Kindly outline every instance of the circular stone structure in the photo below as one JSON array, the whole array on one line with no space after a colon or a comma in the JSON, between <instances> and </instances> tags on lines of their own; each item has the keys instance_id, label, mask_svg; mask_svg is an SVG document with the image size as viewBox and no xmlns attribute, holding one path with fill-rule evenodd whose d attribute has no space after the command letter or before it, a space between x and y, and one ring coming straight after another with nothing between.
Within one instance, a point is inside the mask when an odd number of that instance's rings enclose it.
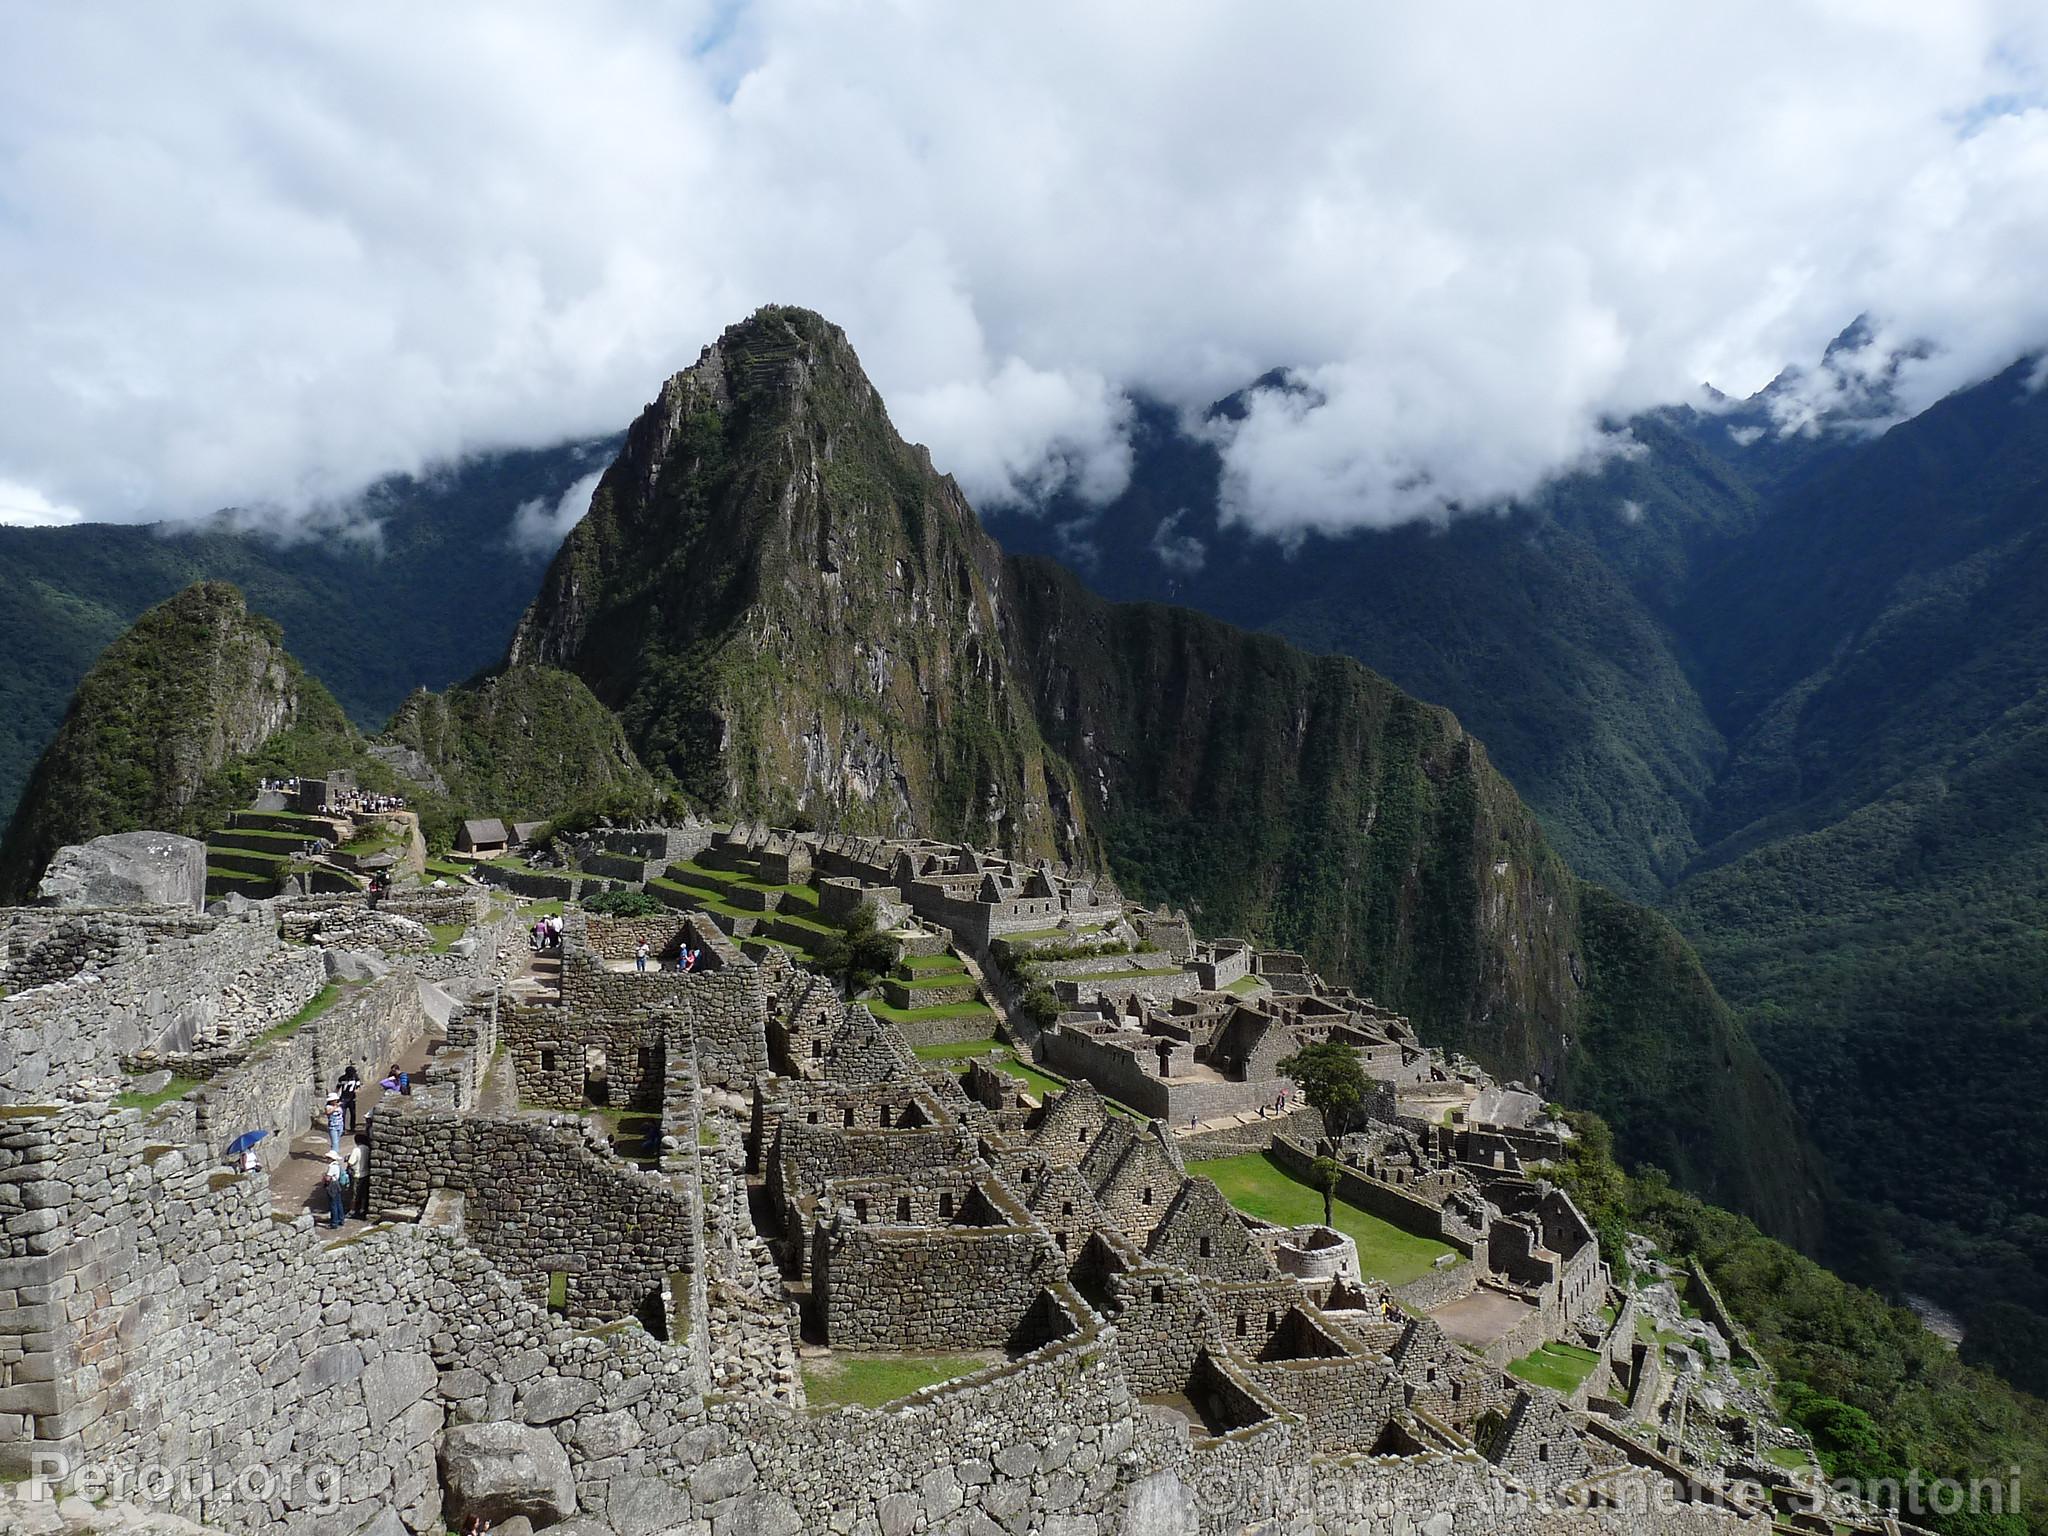
<instances>
[{"instance_id":1,"label":"circular stone structure","mask_svg":"<svg viewBox=\"0 0 2048 1536\"><path fill-rule=\"evenodd\" d=\"M1320 1223L1292 1228L1280 1237L1274 1249L1275 1261L1283 1272L1308 1281L1328 1280L1342 1276L1353 1280L1361 1278L1356 1246L1350 1237Z\"/></svg>"}]
</instances>

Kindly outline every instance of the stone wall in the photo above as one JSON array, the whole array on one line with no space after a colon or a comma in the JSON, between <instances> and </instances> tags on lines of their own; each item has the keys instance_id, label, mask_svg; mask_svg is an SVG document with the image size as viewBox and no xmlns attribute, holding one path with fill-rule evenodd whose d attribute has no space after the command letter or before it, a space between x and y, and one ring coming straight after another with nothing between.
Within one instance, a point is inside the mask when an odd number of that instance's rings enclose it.
<instances>
[{"instance_id":1,"label":"stone wall","mask_svg":"<svg viewBox=\"0 0 2048 1536\"><path fill-rule=\"evenodd\" d=\"M691 1241L696 1219L688 1193L664 1175L635 1168L591 1149L579 1127L561 1127L536 1119L503 1120L459 1115L387 1098L370 1118L372 1200L377 1211L422 1210L434 1190L455 1190L464 1195L464 1234L537 1301L547 1302L551 1275L563 1275L562 1311L573 1320L608 1321L643 1314L676 1278L686 1277L698 1261Z\"/></svg>"},{"instance_id":2,"label":"stone wall","mask_svg":"<svg viewBox=\"0 0 2048 1536\"><path fill-rule=\"evenodd\" d=\"M622 1015L644 1010L675 1015L688 1023L700 1071L706 1081L746 1087L769 1070L766 1029L767 990L761 968L712 925L698 917L685 918L683 930L705 952L704 969L688 973L612 971L590 945L583 915L571 912L565 926L562 948L562 999L571 1012Z\"/></svg>"},{"instance_id":3,"label":"stone wall","mask_svg":"<svg viewBox=\"0 0 2048 1536\"><path fill-rule=\"evenodd\" d=\"M678 914L668 913L644 917L621 917L592 913L585 916L585 940L593 952L606 960L629 960L634 958L640 943L647 942L652 958L673 962L678 955L681 941L692 928ZM702 941L692 936L693 947Z\"/></svg>"},{"instance_id":4,"label":"stone wall","mask_svg":"<svg viewBox=\"0 0 2048 1536\"><path fill-rule=\"evenodd\" d=\"M601 1082L611 1107L657 1110L662 1107L670 1031L676 1031L686 1051L688 1034L678 1020L651 1013L600 1014L527 1004L502 1010L498 1027L499 1039L513 1063L522 1099L532 1106L574 1111L592 1102L586 1091Z\"/></svg>"},{"instance_id":5,"label":"stone wall","mask_svg":"<svg viewBox=\"0 0 2048 1536\"><path fill-rule=\"evenodd\" d=\"M1064 1279L1065 1262L1043 1233L1031 1227L931 1227L861 1222L844 1211L821 1216L813 1235L812 1279L817 1310L829 1345L850 1349L1000 1348L1016 1343L1044 1289Z\"/></svg>"},{"instance_id":6,"label":"stone wall","mask_svg":"<svg viewBox=\"0 0 2048 1536\"><path fill-rule=\"evenodd\" d=\"M84 1105L40 1120L15 1119L0 1134L0 1163L36 1166L37 1232L10 1235L0 1255L1 1295L18 1299L0 1323L9 1337L37 1336L49 1347L0 1366L0 1467L23 1472L38 1451L138 1468L171 1468L179 1511L234 1530L309 1529L324 1508L329 1529L352 1530L386 1506L420 1531L437 1528L440 1504L432 1444L443 1423L429 1341L435 1325L413 1275L347 1245L316 1245L308 1222L273 1219L266 1179L217 1172L175 1148L149 1145L137 1114ZM243 1495L246 1473L294 1476L267 1502Z\"/></svg>"},{"instance_id":7,"label":"stone wall","mask_svg":"<svg viewBox=\"0 0 2048 1536\"><path fill-rule=\"evenodd\" d=\"M14 956L0 984L9 988L0 1010L0 1102L29 1102L118 1076L121 1057L151 1050L174 1050L239 1041L294 1015L318 990L326 975L319 952L279 943L267 909L259 907L237 916L210 917L112 912L69 912L59 923L16 922L9 931L39 935Z\"/></svg>"}]
</instances>

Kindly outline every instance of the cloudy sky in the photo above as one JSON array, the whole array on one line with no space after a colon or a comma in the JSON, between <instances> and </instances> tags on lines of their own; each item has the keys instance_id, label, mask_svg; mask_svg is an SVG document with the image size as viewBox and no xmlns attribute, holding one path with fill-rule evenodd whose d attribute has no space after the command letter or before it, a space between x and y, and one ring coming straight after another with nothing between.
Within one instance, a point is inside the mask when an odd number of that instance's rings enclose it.
<instances>
[{"instance_id":1,"label":"cloudy sky","mask_svg":"<svg viewBox=\"0 0 2048 1536\"><path fill-rule=\"evenodd\" d=\"M1297 369L1310 392L1266 396L1225 446L1232 510L1274 530L1391 521L1496 503L1615 446L1601 423L1712 383L1742 394L1869 313L1875 358L1910 340L1932 347L1904 383L1917 405L2048 343L2048 9L2031 0L1725 0L1712 6L1111 3L656 3L652 0L48 5L0 1L0 519L191 517L228 504L304 509L463 453L614 430L724 326L766 300L815 306L846 327L902 426L983 501L1120 489L1130 391L1197 407L1277 365Z\"/></svg>"}]
</instances>

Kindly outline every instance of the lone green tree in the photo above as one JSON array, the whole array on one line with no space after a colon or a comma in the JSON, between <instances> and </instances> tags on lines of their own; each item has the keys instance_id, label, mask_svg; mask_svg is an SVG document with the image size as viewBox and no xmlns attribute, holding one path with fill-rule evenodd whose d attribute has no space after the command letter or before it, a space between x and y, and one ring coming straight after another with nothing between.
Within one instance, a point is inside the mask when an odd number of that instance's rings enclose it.
<instances>
[{"instance_id":1,"label":"lone green tree","mask_svg":"<svg viewBox=\"0 0 2048 1536\"><path fill-rule=\"evenodd\" d=\"M1366 1098L1366 1079L1355 1049L1340 1042L1325 1041L1305 1046L1278 1062L1278 1070L1297 1084L1310 1104L1320 1112L1330 1136L1342 1136L1358 1119Z\"/></svg>"},{"instance_id":2,"label":"lone green tree","mask_svg":"<svg viewBox=\"0 0 2048 1536\"><path fill-rule=\"evenodd\" d=\"M1341 1173L1341 1166L1335 1158L1326 1155L1316 1157L1311 1167L1310 1176L1312 1184L1322 1192L1326 1227L1334 1227L1334 1196Z\"/></svg>"},{"instance_id":3,"label":"lone green tree","mask_svg":"<svg viewBox=\"0 0 2048 1536\"><path fill-rule=\"evenodd\" d=\"M839 980L850 996L872 985L895 960L896 942L879 930L877 912L871 903L863 902L849 916L843 928L822 946L815 958L819 968Z\"/></svg>"}]
</instances>

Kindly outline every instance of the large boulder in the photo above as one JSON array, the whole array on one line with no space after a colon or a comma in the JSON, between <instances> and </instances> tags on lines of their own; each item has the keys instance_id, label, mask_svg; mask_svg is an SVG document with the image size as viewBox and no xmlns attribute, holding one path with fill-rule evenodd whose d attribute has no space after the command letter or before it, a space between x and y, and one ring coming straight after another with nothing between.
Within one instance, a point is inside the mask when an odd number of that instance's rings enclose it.
<instances>
[{"instance_id":1,"label":"large boulder","mask_svg":"<svg viewBox=\"0 0 2048 1536\"><path fill-rule=\"evenodd\" d=\"M69 908L140 907L174 907L196 912L203 910L206 879L206 848L194 839L158 831L138 831L98 837L84 844L62 847L52 859L39 884L38 899L41 904Z\"/></svg>"},{"instance_id":2,"label":"large boulder","mask_svg":"<svg viewBox=\"0 0 2048 1536\"><path fill-rule=\"evenodd\" d=\"M442 1480L450 1524L459 1527L475 1516L495 1522L523 1515L539 1528L576 1514L577 1502L569 1458L561 1443L548 1430L507 1422L492 1422L451 1427L443 1437L440 1456Z\"/></svg>"}]
</instances>

